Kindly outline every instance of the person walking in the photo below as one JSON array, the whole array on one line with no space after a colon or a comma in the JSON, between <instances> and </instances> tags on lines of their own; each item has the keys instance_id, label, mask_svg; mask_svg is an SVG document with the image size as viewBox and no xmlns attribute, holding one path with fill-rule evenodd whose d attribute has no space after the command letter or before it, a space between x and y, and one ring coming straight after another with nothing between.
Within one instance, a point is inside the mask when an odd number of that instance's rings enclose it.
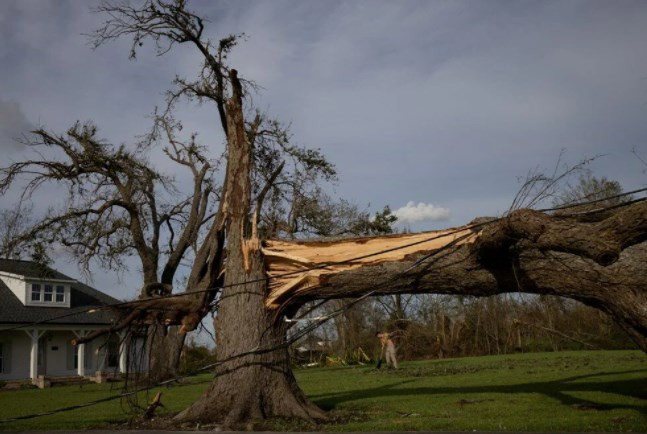
<instances>
[{"instance_id":1,"label":"person walking","mask_svg":"<svg viewBox=\"0 0 647 434\"><path fill-rule=\"evenodd\" d=\"M380 341L382 346L380 360L381 360L383 354L387 363L387 366L396 369L398 368L398 365L396 355L396 349L390 333L384 332L377 332L376 335Z\"/></svg>"}]
</instances>

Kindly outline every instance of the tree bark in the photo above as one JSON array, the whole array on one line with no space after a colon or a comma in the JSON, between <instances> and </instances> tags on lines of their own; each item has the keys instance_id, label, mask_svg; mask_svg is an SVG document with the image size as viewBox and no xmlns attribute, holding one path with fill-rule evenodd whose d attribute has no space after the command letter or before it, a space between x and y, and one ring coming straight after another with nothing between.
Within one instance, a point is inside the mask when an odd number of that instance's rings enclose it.
<instances>
[{"instance_id":1,"label":"tree bark","mask_svg":"<svg viewBox=\"0 0 647 434\"><path fill-rule=\"evenodd\" d=\"M175 418L179 421L191 421L218 422L230 427L236 427L241 423L264 419L271 416L296 417L308 420L325 418L324 413L310 402L300 390L292 373L287 346L271 351L239 357L219 365L215 371L215 380L199 400ZM285 340L286 322L276 323L273 313L265 308L266 284L262 281L257 283L228 287L222 294L218 313L215 320L217 360L222 360L258 349L265 349L280 345ZM263 261L259 253L252 253L249 259L249 272L245 272L243 255L239 248L228 251L225 286L264 277ZM230 246L238 240L234 233L228 233Z\"/></svg>"},{"instance_id":2,"label":"tree bark","mask_svg":"<svg viewBox=\"0 0 647 434\"><path fill-rule=\"evenodd\" d=\"M168 379L177 377L180 373L180 367L181 355L184 345L186 335L178 333L179 327L175 326L166 327L162 326L152 326L149 330L147 337L148 341L147 350L149 355L148 360L147 378L150 383L157 383Z\"/></svg>"},{"instance_id":3,"label":"tree bark","mask_svg":"<svg viewBox=\"0 0 647 434\"><path fill-rule=\"evenodd\" d=\"M151 383L157 383L168 379L177 377L179 373L181 355L186 335L178 333L178 327L174 326L167 327L159 324L149 326L146 330L146 341L147 365L143 371L147 373L147 380ZM153 284L158 284L156 273L151 277L145 279L140 299L147 299L152 295L147 293L147 288ZM150 267L156 269L157 267Z\"/></svg>"}]
</instances>

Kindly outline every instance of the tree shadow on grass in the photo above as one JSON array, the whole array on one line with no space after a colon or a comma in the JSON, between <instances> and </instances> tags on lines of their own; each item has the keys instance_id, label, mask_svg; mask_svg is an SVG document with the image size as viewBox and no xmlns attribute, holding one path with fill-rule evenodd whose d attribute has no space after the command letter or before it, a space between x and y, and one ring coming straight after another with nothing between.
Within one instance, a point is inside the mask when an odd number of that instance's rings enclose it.
<instances>
[{"instance_id":1,"label":"tree shadow on grass","mask_svg":"<svg viewBox=\"0 0 647 434\"><path fill-rule=\"evenodd\" d=\"M325 409L329 410L334 408L343 402L384 397L434 395L456 395L458 399L468 394L476 394L480 393L489 394L497 393L504 394L524 394L535 393L542 394L574 409L591 410L599 410L628 409L637 411L647 417L647 377L639 379L607 381L598 380L588 381L581 381L593 377L601 377L611 375L639 373L647 373L646 369L617 372L604 372L580 375L552 381L542 381L508 385L469 386L465 387L400 387L418 381L414 379L409 379L370 389L359 389L337 393L329 393L309 396L315 403ZM606 403L573 397L568 394L574 392L590 392L611 393L645 401L644 405Z\"/></svg>"}]
</instances>

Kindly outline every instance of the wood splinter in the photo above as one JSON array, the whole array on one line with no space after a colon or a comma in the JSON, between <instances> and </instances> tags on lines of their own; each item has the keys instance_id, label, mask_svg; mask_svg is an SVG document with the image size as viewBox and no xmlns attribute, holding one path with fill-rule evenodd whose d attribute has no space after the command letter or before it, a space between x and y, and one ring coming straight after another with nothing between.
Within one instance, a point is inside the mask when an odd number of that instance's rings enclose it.
<instances>
[{"instance_id":1,"label":"wood splinter","mask_svg":"<svg viewBox=\"0 0 647 434\"><path fill-rule=\"evenodd\" d=\"M166 407L162 404L161 399L162 393L158 392L150 403L147 407L145 412L144 414L144 418L149 420L153 417L155 412L158 407Z\"/></svg>"}]
</instances>

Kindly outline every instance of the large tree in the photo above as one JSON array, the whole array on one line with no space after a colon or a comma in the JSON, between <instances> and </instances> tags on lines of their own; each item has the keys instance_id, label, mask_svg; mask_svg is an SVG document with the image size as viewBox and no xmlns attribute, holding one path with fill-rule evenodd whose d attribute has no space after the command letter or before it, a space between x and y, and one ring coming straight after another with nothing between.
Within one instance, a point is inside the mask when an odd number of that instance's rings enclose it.
<instances>
[{"instance_id":1,"label":"large tree","mask_svg":"<svg viewBox=\"0 0 647 434\"><path fill-rule=\"evenodd\" d=\"M235 71L225 65L226 54L236 40L230 36L214 44L203 36L204 20L188 10L183 0L147 2L139 7L105 4L99 9L110 16L95 36L97 45L122 36L133 37L132 56L145 41L153 40L162 54L176 44L190 44L202 54L205 63L196 82L178 79L178 93L215 102L227 140L227 166L219 209L210 232L196 258L187 291L204 290L223 282L215 321L218 365L213 383L198 401L177 416L178 420L220 421L228 424L271 416L294 416L311 419L324 415L302 395L291 372L285 338L286 326L281 316L292 316L303 302L316 299L417 292L482 295L513 291L554 294L573 298L612 314L643 349L647 349L647 324L644 259L647 254L647 203L639 203L619 209L598 221L590 216L584 223L578 217L554 216L525 209L513 211L503 219L488 221L452 232L367 238L349 241L295 242L259 241L258 224L265 196L275 183L284 163L279 158L263 178L266 182L255 197L254 169L257 156L258 117L246 122L243 101L246 86ZM188 330L204 310L205 296L195 294L193 306L178 305L179 316L167 320L183 322ZM217 280L224 270L224 282Z\"/></svg>"},{"instance_id":2,"label":"large tree","mask_svg":"<svg viewBox=\"0 0 647 434\"><path fill-rule=\"evenodd\" d=\"M215 102L227 141L226 169L219 206L208 233L197 252L184 298L157 298L131 308L118 327L156 322L181 325L184 331L192 330L216 301L219 308L215 320L218 364L214 381L202 397L176 417L177 421L197 420L231 424L273 416L294 416L307 419L325 417L322 411L308 401L299 388L290 369L283 316L293 317L301 305L310 300L389 294L430 292L481 296L513 291L559 295L575 299L611 314L643 349L647 350L647 272L644 266L647 254L647 202L630 203L598 215L593 209L582 215L555 215L524 209L514 210L501 219L485 219L461 228L439 232L366 237L351 240L275 241L259 239L259 223L265 196L278 185L287 158L275 158L273 165L256 172L261 119L252 112L251 121L245 121L244 98L247 87L236 71L225 65L225 57L236 38L226 38L214 44L203 36L204 20L187 10L184 0L154 1L139 6L103 4L100 9L110 17L96 35L97 44L123 36L133 36L133 53L148 40L154 41L162 53L176 44L190 44L201 53L205 62L197 82L178 79L177 93ZM306 165L319 163L317 155L305 153ZM155 308L163 304L166 309L161 315Z\"/></svg>"}]
</instances>

